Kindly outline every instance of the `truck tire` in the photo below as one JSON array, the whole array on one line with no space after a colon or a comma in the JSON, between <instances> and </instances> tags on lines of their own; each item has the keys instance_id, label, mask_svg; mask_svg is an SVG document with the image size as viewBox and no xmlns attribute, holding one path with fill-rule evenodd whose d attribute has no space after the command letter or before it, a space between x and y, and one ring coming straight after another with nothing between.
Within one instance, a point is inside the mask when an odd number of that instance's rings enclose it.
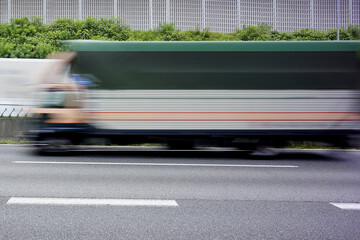
<instances>
[{"instance_id":1,"label":"truck tire","mask_svg":"<svg viewBox=\"0 0 360 240\"><path fill-rule=\"evenodd\" d=\"M178 139L174 140L167 140L167 144L170 149L175 150L190 150L194 149L194 141L190 139L182 140L183 139L179 140Z\"/></svg>"},{"instance_id":2,"label":"truck tire","mask_svg":"<svg viewBox=\"0 0 360 240\"><path fill-rule=\"evenodd\" d=\"M39 142L36 146L35 153L38 155L59 155L67 153L71 150L71 142L69 139L51 138L46 138Z\"/></svg>"}]
</instances>

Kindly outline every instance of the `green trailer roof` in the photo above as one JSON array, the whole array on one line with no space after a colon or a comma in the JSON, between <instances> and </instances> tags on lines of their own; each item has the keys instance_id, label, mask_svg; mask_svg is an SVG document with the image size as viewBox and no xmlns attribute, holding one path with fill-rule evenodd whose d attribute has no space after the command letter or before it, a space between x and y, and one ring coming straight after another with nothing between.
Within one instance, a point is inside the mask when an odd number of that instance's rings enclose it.
<instances>
[{"instance_id":1,"label":"green trailer roof","mask_svg":"<svg viewBox=\"0 0 360 240\"><path fill-rule=\"evenodd\" d=\"M64 46L66 47L71 51L119 51L124 52L165 51L178 52L195 51L199 52L204 51L208 52L213 51L223 52L230 51L244 51L251 52L256 51L260 52L283 51L360 51L360 41L180 41L176 42L156 41L109 41L87 40L70 40L66 41L63 41Z\"/></svg>"}]
</instances>

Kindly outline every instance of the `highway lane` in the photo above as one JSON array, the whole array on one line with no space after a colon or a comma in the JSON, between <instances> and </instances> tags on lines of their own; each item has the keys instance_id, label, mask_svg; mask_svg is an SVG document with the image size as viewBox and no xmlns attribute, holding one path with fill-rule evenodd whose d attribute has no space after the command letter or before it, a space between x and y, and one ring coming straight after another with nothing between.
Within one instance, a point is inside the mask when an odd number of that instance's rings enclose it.
<instances>
[{"instance_id":1,"label":"highway lane","mask_svg":"<svg viewBox=\"0 0 360 240\"><path fill-rule=\"evenodd\" d=\"M285 150L275 158L251 157L242 155L238 152L209 149L205 151L166 151L156 148L131 147L127 148L110 148L111 152L98 148L93 148L88 151L78 152L70 156L45 156L41 157L30 155L28 147L8 145L1 145L0 150L0 222L0 239L194 239L356 239L360 234L360 211L340 209L330 203L360 203L360 151L301 151ZM177 205L165 206L150 206L148 201L165 201L172 201ZM30 198L32 203L25 204L25 197Z\"/></svg>"}]
</instances>

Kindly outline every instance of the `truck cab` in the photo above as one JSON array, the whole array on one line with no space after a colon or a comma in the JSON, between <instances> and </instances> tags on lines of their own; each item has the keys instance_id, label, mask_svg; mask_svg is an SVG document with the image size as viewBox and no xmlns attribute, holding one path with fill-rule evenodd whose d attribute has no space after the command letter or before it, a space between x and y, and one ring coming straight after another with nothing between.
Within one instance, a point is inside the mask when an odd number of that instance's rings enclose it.
<instances>
[{"instance_id":1,"label":"truck cab","mask_svg":"<svg viewBox=\"0 0 360 240\"><path fill-rule=\"evenodd\" d=\"M38 147L39 152L60 151L71 145L75 145L80 143L83 136L84 131L90 129L86 122L86 113L84 113L83 105L83 101L85 89L82 85L73 82L71 83L58 83L44 84L39 87L39 107L32 109L31 112L33 115L33 122L30 130L32 138Z\"/></svg>"}]
</instances>

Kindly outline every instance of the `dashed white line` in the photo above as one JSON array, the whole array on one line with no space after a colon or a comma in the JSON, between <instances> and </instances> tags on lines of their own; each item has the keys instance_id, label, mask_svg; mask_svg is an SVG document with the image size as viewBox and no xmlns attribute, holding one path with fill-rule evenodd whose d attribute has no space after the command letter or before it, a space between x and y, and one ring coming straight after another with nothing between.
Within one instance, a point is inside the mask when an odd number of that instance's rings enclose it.
<instances>
[{"instance_id":1,"label":"dashed white line","mask_svg":"<svg viewBox=\"0 0 360 240\"><path fill-rule=\"evenodd\" d=\"M121 162L123 163L115 162L75 162L65 161L67 162L61 161L12 161L12 163L17 164L59 164L80 165L114 165L135 166L179 166L200 167L233 167L254 168L296 168L299 166L291 165L247 165L225 164L191 164L169 163L127 163Z\"/></svg>"},{"instance_id":2,"label":"dashed white line","mask_svg":"<svg viewBox=\"0 0 360 240\"><path fill-rule=\"evenodd\" d=\"M110 206L142 206L165 207L177 207L179 206L175 200L166 200L144 199L103 199L81 198L41 198L19 197L12 197L8 200L7 205L92 205L103 206L101 205Z\"/></svg>"},{"instance_id":3,"label":"dashed white line","mask_svg":"<svg viewBox=\"0 0 360 240\"><path fill-rule=\"evenodd\" d=\"M360 203L329 203L332 205L341 209L348 210L360 210Z\"/></svg>"}]
</instances>

